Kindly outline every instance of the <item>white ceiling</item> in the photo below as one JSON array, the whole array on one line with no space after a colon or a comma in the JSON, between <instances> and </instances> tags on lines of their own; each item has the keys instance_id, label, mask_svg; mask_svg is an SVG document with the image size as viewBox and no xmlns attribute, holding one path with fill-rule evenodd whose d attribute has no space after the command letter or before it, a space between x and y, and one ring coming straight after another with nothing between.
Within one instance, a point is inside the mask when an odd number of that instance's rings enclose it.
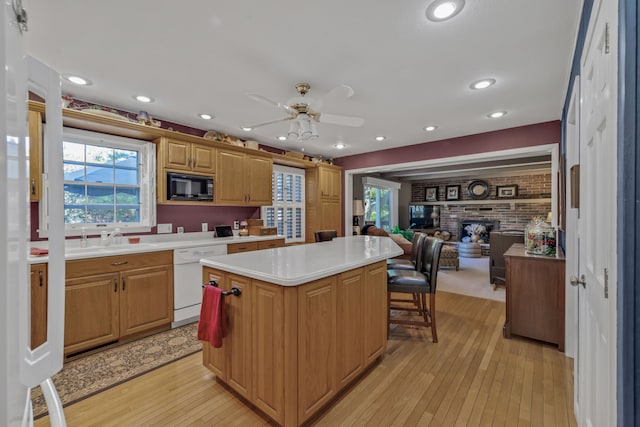
<instances>
[{"instance_id":1,"label":"white ceiling","mask_svg":"<svg viewBox=\"0 0 640 427\"><path fill-rule=\"evenodd\" d=\"M331 158L560 119L565 96L580 12L581 0L467 0L464 10L452 20L436 23L425 19L425 10L432 0L381 1L349 0L298 1L286 0L213 1L209 0L171 1L23 0L30 20L26 40L27 52L63 73L79 74L92 80L92 86L79 87L63 81L63 91L77 98L131 111L145 110L158 120L167 120L206 130L213 129L269 145ZM350 85L356 93L350 99L327 98L320 112L363 117L366 124L357 128L318 123L319 138L308 142L278 141L276 137L287 133L288 123L279 123L243 133L239 126L286 117L278 109L248 98L246 93L257 93L283 103L296 95L294 84L302 81L312 84L309 96L318 96L341 84ZM468 89L471 82L487 77L497 79L496 85L482 91ZM133 94L145 94L154 98L156 102L144 105L132 99ZM497 110L509 111L502 119L489 119L486 115ZM196 115L203 112L214 114L216 119L207 122ZM340 140L349 146L341 152L331 146ZM438 125L437 131L426 133L423 129L428 124ZM385 142L374 141L376 135L386 135Z\"/></svg>"}]
</instances>

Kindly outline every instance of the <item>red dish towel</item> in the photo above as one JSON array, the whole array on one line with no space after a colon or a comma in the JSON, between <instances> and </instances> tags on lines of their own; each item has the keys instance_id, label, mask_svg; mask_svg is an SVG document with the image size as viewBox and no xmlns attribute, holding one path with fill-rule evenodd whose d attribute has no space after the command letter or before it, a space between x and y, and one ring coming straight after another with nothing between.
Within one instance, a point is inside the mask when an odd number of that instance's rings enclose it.
<instances>
[{"instance_id":1,"label":"red dish towel","mask_svg":"<svg viewBox=\"0 0 640 427\"><path fill-rule=\"evenodd\" d=\"M47 249L42 249L33 247L33 248L30 249L30 254L36 256L41 256L49 254Z\"/></svg>"},{"instance_id":2,"label":"red dish towel","mask_svg":"<svg viewBox=\"0 0 640 427\"><path fill-rule=\"evenodd\" d=\"M198 340L207 341L214 347L219 349L222 345L222 338L227 335L227 325L222 292L218 287L207 285L204 289L200 317L198 327Z\"/></svg>"}]
</instances>

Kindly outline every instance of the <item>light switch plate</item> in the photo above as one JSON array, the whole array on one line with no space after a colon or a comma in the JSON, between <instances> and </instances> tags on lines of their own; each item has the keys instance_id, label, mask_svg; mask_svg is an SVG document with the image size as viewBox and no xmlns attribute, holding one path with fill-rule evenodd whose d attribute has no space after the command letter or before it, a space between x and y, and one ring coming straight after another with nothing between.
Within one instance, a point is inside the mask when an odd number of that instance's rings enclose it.
<instances>
[{"instance_id":1,"label":"light switch plate","mask_svg":"<svg viewBox=\"0 0 640 427\"><path fill-rule=\"evenodd\" d=\"M157 227L157 233L160 234L168 233L172 233L172 224L168 223L170 224L158 224Z\"/></svg>"}]
</instances>

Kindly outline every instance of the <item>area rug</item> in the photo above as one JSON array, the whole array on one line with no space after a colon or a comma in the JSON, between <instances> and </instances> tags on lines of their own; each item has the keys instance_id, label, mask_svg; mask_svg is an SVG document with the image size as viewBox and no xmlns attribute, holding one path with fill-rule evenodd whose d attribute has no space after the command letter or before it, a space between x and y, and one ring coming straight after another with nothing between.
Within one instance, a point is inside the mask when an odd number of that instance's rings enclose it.
<instances>
[{"instance_id":1,"label":"area rug","mask_svg":"<svg viewBox=\"0 0 640 427\"><path fill-rule=\"evenodd\" d=\"M197 352L201 350L201 344L197 339L197 322L147 337L78 359L65 363L62 370L52 378L60 397L63 407L69 405L182 358ZM32 398L34 417L39 418L47 414L47 406L39 386L32 390Z\"/></svg>"},{"instance_id":2,"label":"area rug","mask_svg":"<svg viewBox=\"0 0 640 427\"><path fill-rule=\"evenodd\" d=\"M437 290L442 291L466 295L475 297L500 301L504 302L506 297L505 286L498 286L495 291L489 281L489 257L471 258L459 257L460 267L459 271L452 269L442 269L438 272L437 281Z\"/></svg>"}]
</instances>

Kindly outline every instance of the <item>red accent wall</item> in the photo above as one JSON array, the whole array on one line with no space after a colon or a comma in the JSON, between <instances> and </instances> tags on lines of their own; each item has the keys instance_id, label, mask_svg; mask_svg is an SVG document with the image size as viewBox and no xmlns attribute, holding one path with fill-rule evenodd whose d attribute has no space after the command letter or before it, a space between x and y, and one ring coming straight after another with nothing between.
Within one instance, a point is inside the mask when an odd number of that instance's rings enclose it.
<instances>
[{"instance_id":1,"label":"red accent wall","mask_svg":"<svg viewBox=\"0 0 640 427\"><path fill-rule=\"evenodd\" d=\"M259 218L260 214L260 208L254 207L234 207L200 206L157 205L157 223L169 223L173 224L173 231L176 232L178 226L183 226L185 232L201 232L201 223L206 222L209 224L209 230L213 232L213 227L217 225L233 225L233 220L240 220L252 218ZM39 225L38 202L31 202L31 241L47 240L38 237L37 229ZM135 235L152 234L156 234L156 227L153 227L151 233L130 233Z\"/></svg>"},{"instance_id":2,"label":"red accent wall","mask_svg":"<svg viewBox=\"0 0 640 427\"><path fill-rule=\"evenodd\" d=\"M556 120L548 122L484 133L395 148L383 150L362 154L342 157L334 159L334 164L341 166L346 170L378 166L465 155L555 143L559 143L561 139L561 122Z\"/></svg>"}]
</instances>

